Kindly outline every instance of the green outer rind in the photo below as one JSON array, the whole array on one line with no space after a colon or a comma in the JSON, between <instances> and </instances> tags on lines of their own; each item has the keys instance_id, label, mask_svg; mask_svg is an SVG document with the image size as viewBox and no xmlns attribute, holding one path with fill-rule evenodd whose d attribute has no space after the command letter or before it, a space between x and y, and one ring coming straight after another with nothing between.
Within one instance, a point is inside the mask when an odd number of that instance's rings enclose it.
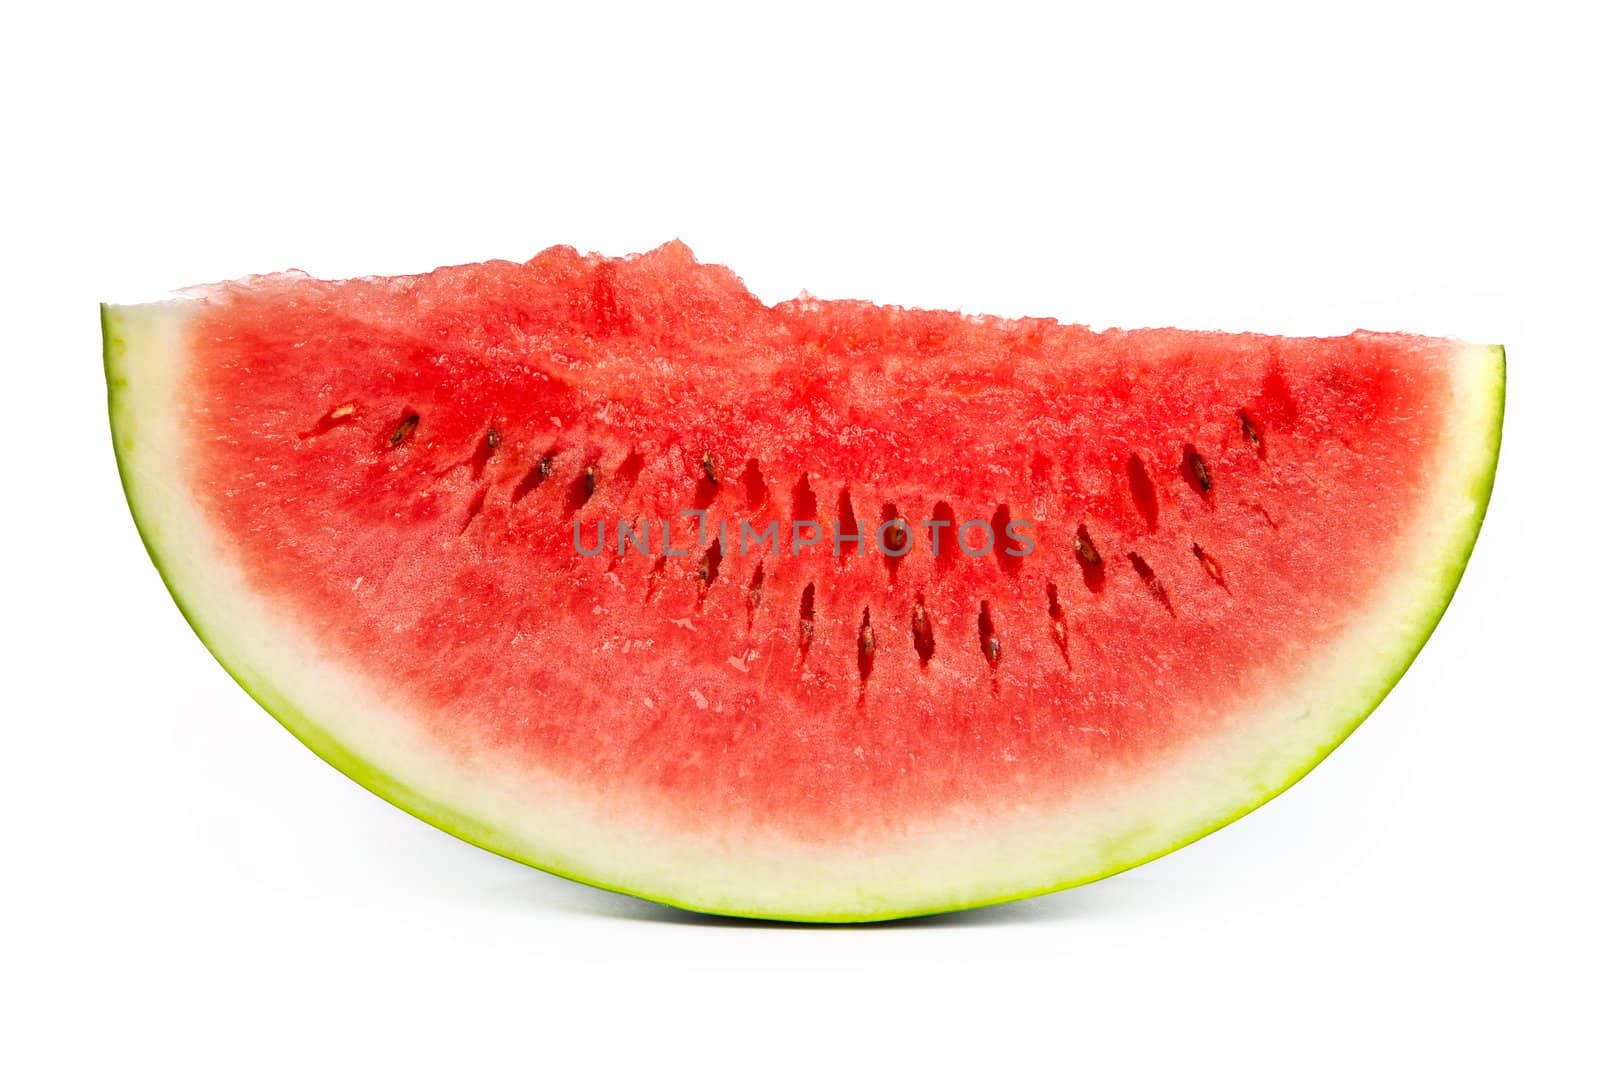
<instances>
[{"instance_id":1,"label":"green outer rind","mask_svg":"<svg viewBox=\"0 0 1600 1067\"><path fill-rule=\"evenodd\" d=\"M1492 493L1501 441L1505 386L1505 350L1500 345L1492 388L1493 422L1482 445L1480 466L1470 492L1475 509L1449 554L1451 562L1441 570L1431 600L1417 616L1423 621L1406 639L1406 650L1392 659L1393 669L1367 704L1346 719L1344 727L1297 768L1235 810L1201 824L1162 847L1115 861L1105 868L1057 882L1028 886L1015 892L932 905L864 911L798 913L713 907L578 873L529 855L511 836L491 824L431 798L363 758L295 706L273 684L221 650L221 642L207 633L172 578L172 566L156 533L156 524L144 511L133 473L132 441L124 435L127 379L114 351L123 342L114 325L111 306L101 304L103 355L111 429L119 476L143 544L175 603L199 638L228 674L289 732L331 766L367 790L416 817L473 845L570 880L687 910L767 920L816 923L863 923L968 909L1024 899L1098 881L1173 852L1243 817L1302 779L1362 723L1405 674L1436 627L1453 596L1475 544Z\"/></svg>"}]
</instances>

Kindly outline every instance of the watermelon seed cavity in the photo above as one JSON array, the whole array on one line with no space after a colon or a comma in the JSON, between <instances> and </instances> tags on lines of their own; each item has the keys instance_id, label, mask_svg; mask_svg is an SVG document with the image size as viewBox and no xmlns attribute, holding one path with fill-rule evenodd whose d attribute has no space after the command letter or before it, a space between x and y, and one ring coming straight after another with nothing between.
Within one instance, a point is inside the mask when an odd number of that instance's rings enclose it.
<instances>
[{"instance_id":1,"label":"watermelon seed cavity","mask_svg":"<svg viewBox=\"0 0 1600 1067\"><path fill-rule=\"evenodd\" d=\"M983 600L980 604L978 620L978 628L981 649L985 658L992 668L997 669L1001 656L1001 646L995 628L988 600Z\"/></svg>"},{"instance_id":2,"label":"watermelon seed cavity","mask_svg":"<svg viewBox=\"0 0 1600 1067\"><path fill-rule=\"evenodd\" d=\"M1155 487L1141 458L1136 454L1130 454L1127 464L1127 472L1130 490L1135 506L1150 531L1156 531L1158 523L1158 504Z\"/></svg>"},{"instance_id":3,"label":"watermelon seed cavity","mask_svg":"<svg viewBox=\"0 0 1600 1067\"><path fill-rule=\"evenodd\" d=\"M995 556L1002 570L1012 574L1019 571L1026 553L1023 549L1022 542L1011 535L1012 519L1009 505L1002 503L995 512L990 524L990 531L996 543Z\"/></svg>"},{"instance_id":4,"label":"watermelon seed cavity","mask_svg":"<svg viewBox=\"0 0 1600 1067\"><path fill-rule=\"evenodd\" d=\"M1207 574L1211 578L1225 589L1228 589L1222 570L1216 560L1212 557L1197 543L1193 543L1191 547L1194 554Z\"/></svg>"},{"instance_id":5,"label":"watermelon seed cavity","mask_svg":"<svg viewBox=\"0 0 1600 1067\"><path fill-rule=\"evenodd\" d=\"M1258 455L1264 458L1265 454L1265 447L1256 425L1245 410L1241 409L1237 412L1241 426L1241 431L1247 443L1257 451Z\"/></svg>"},{"instance_id":6,"label":"watermelon seed cavity","mask_svg":"<svg viewBox=\"0 0 1600 1067\"><path fill-rule=\"evenodd\" d=\"M645 602L649 603L653 598L658 588L661 577L665 570L668 560L666 555L658 557L648 577L646 585Z\"/></svg>"},{"instance_id":7,"label":"watermelon seed cavity","mask_svg":"<svg viewBox=\"0 0 1600 1067\"><path fill-rule=\"evenodd\" d=\"M566 512L569 517L577 512L592 498L598 487L598 472L593 464L587 464L581 475L574 480L569 491Z\"/></svg>"},{"instance_id":8,"label":"watermelon seed cavity","mask_svg":"<svg viewBox=\"0 0 1600 1067\"><path fill-rule=\"evenodd\" d=\"M498 448L500 441L500 435L497 429L491 427L487 431L481 443L475 451L471 461L474 479L481 478L489 460Z\"/></svg>"},{"instance_id":9,"label":"watermelon seed cavity","mask_svg":"<svg viewBox=\"0 0 1600 1067\"><path fill-rule=\"evenodd\" d=\"M1070 657L1068 649L1068 637L1064 619L1064 610L1059 601L1058 588L1052 580L1046 584L1046 592L1048 603L1048 614L1051 620L1051 630L1052 636L1070 669Z\"/></svg>"},{"instance_id":10,"label":"watermelon seed cavity","mask_svg":"<svg viewBox=\"0 0 1600 1067\"><path fill-rule=\"evenodd\" d=\"M332 409L318 420L312 428L301 435L302 439L307 439L317 437L338 425L346 421L355 414L355 404L347 402Z\"/></svg>"},{"instance_id":11,"label":"watermelon seed cavity","mask_svg":"<svg viewBox=\"0 0 1600 1067\"><path fill-rule=\"evenodd\" d=\"M1104 562L1084 524L1080 524L1076 531L1075 542L1075 549L1086 587L1092 592L1100 592L1104 587Z\"/></svg>"},{"instance_id":12,"label":"watermelon seed cavity","mask_svg":"<svg viewBox=\"0 0 1600 1067\"><path fill-rule=\"evenodd\" d=\"M638 451L630 451L619 466L615 474L615 479L619 485L630 486L636 481L644 466L643 456Z\"/></svg>"},{"instance_id":13,"label":"watermelon seed cavity","mask_svg":"<svg viewBox=\"0 0 1600 1067\"><path fill-rule=\"evenodd\" d=\"M865 547L861 534L861 529L856 517L848 488L843 488L840 492L838 503L839 518L836 525L837 533L835 540L835 549L842 567L848 554L840 547L844 542L854 539L855 554L860 555L864 553Z\"/></svg>"},{"instance_id":14,"label":"watermelon seed cavity","mask_svg":"<svg viewBox=\"0 0 1600 1067\"><path fill-rule=\"evenodd\" d=\"M716 497L720 488L720 484L714 459L708 451L701 457L701 467L703 474L695 493L695 509L706 510Z\"/></svg>"},{"instance_id":15,"label":"watermelon seed cavity","mask_svg":"<svg viewBox=\"0 0 1600 1067\"><path fill-rule=\"evenodd\" d=\"M702 559L698 573L700 588L700 596L702 600L710 586L717 578L723 557L721 541L714 538Z\"/></svg>"},{"instance_id":16,"label":"watermelon seed cavity","mask_svg":"<svg viewBox=\"0 0 1600 1067\"><path fill-rule=\"evenodd\" d=\"M799 611L800 620L799 629L799 641L800 653L803 660L810 647L814 631L815 603L815 587L814 583L808 583L803 591Z\"/></svg>"},{"instance_id":17,"label":"watermelon seed cavity","mask_svg":"<svg viewBox=\"0 0 1600 1067\"><path fill-rule=\"evenodd\" d=\"M931 659L934 652L935 644L931 621L921 594L913 605L912 618L912 631L914 647L924 667Z\"/></svg>"},{"instance_id":18,"label":"watermelon seed cavity","mask_svg":"<svg viewBox=\"0 0 1600 1067\"><path fill-rule=\"evenodd\" d=\"M553 470L553 455L545 454L533 465L514 491L512 499L513 503L520 501L525 495L543 484L550 476Z\"/></svg>"},{"instance_id":19,"label":"watermelon seed cavity","mask_svg":"<svg viewBox=\"0 0 1600 1067\"><path fill-rule=\"evenodd\" d=\"M943 564L948 565L954 562L959 550L955 525L955 514L952 506L947 501L940 501L933 507L932 518L929 522L931 546L937 559ZM941 536L941 532L947 532L947 536Z\"/></svg>"},{"instance_id":20,"label":"watermelon seed cavity","mask_svg":"<svg viewBox=\"0 0 1600 1067\"><path fill-rule=\"evenodd\" d=\"M391 449L400 446L412 435L420 421L420 416L415 413L406 413L388 437L388 444Z\"/></svg>"},{"instance_id":21,"label":"watermelon seed cavity","mask_svg":"<svg viewBox=\"0 0 1600 1067\"><path fill-rule=\"evenodd\" d=\"M863 610L862 620L858 636L858 666L862 684L865 685L871 673L875 654L875 637L871 623L870 608Z\"/></svg>"},{"instance_id":22,"label":"watermelon seed cavity","mask_svg":"<svg viewBox=\"0 0 1600 1067\"><path fill-rule=\"evenodd\" d=\"M748 605L747 622L753 622L753 615L760 603L763 595L764 571L764 562L758 562L757 566L751 580L747 594Z\"/></svg>"},{"instance_id":23,"label":"watermelon seed cavity","mask_svg":"<svg viewBox=\"0 0 1600 1067\"><path fill-rule=\"evenodd\" d=\"M880 548L888 571L891 585L895 580L901 560L908 550L909 540L909 528L905 521L901 518L896 504L886 502L882 506L880 513Z\"/></svg>"},{"instance_id":24,"label":"watermelon seed cavity","mask_svg":"<svg viewBox=\"0 0 1600 1067\"><path fill-rule=\"evenodd\" d=\"M488 490L485 488L478 491L474 496L468 507L467 513L460 532L464 534L481 511L485 502Z\"/></svg>"},{"instance_id":25,"label":"watermelon seed cavity","mask_svg":"<svg viewBox=\"0 0 1600 1067\"><path fill-rule=\"evenodd\" d=\"M1175 615L1168 593L1163 584L1150 566L1139 554L1130 552L1127 557L1141 580L1161 604L1171 613Z\"/></svg>"},{"instance_id":26,"label":"watermelon seed cavity","mask_svg":"<svg viewBox=\"0 0 1600 1067\"><path fill-rule=\"evenodd\" d=\"M1197 491L1203 494L1209 493L1213 487L1210 473L1204 460L1192 445L1184 445L1184 477Z\"/></svg>"},{"instance_id":27,"label":"watermelon seed cavity","mask_svg":"<svg viewBox=\"0 0 1600 1067\"><path fill-rule=\"evenodd\" d=\"M1084 524L1080 524L1076 532L1075 549L1082 563L1088 566L1102 566L1102 560Z\"/></svg>"}]
</instances>

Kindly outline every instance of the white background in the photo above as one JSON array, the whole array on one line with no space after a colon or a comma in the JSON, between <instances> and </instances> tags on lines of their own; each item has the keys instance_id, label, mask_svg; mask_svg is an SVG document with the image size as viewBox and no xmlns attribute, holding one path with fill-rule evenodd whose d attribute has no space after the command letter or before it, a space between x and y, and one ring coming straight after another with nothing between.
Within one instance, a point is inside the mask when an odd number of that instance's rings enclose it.
<instances>
[{"instance_id":1,"label":"white background","mask_svg":"<svg viewBox=\"0 0 1600 1067\"><path fill-rule=\"evenodd\" d=\"M4 674L0 1057L12 1063L429 1061L918 1062L1595 1062L1596 583L1596 122L1595 29L1530 4L1056 7L733 6L717 12L570 4L488 10L457 2L348 11L331 4L14 5L0 34L5 352ZM566 244L620 255L675 237L736 270L767 300L813 293L1122 325L1168 324L1308 333L1396 327L1507 344L1511 380L1500 479L1479 547L1452 608L1411 672L1371 721L1307 780L1256 814L1183 852L1107 882L1032 902L884 927L808 929L703 919L573 885L475 850L390 808L317 761L236 688L188 631L146 559L119 492L104 414L96 301L145 299L186 284L295 265L325 276L408 271Z\"/></svg>"}]
</instances>

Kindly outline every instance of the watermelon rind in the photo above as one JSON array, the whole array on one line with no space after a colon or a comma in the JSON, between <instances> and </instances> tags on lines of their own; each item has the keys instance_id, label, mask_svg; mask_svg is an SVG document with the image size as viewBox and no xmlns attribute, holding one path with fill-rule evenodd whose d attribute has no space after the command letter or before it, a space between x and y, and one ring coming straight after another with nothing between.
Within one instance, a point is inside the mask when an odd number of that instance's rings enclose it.
<instances>
[{"instance_id":1,"label":"watermelon rind","mask_svg":"<svg viewBox=\"0 0 1600 1067\"><path fill-rule=\"evenodd\" d=\"M954 811L892 843L820 845L749 832L726 840L680 831L649 810L601 815L569 785L487 756L468 765L410 726L402 709L390 708L356 672L321 649L309 633L256 592L208 523L187 486L180 434L184 328L194 300L101 308L111 433L122 485L145 547L183 616L225 670L293 735L344 775L397 807L472 844L569 879L684 909L745 917L814 922L865 922L955 910L1015 900L1096 881L1174 851L1244 816L1306 775L1361 723L1404 675L1449 605L1471 554L1491 495L1501 439L1505 386L1504 348L1462 344L1455 349L1450 416L1426 506L1370 607L1247 726L1219 736L1164 769L1160 777L1072 811L1028 810L1000 822L990 813Z\"/></svg>"}]
</instances>

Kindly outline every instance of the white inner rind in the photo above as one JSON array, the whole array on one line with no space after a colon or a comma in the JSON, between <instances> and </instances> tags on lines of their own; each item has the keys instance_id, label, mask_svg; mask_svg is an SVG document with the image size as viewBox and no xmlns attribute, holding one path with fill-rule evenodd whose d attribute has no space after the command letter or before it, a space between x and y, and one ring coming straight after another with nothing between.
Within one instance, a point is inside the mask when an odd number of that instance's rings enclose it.
<instances>
[{"instance_id":1,"label":"white inner rind","mask_svg":"<svg viewBox=\"0 0 1600 1067\"><path fill-rule=\"evenodd\" d=\"M601 799L486 749L469 758L439 745L359 674L359 663L331 656L279 605L255 591L189 490L183 443L180 390L187 357L183 327L193 303L175 302L105 309L106 363L114 443L130 506L151 555L190 623L223 666L274 716L328 762L382 797L467 841L567 877L698 910L749 916L842 921L888 918L1012 899L1101 878L1171 851L1245 814L1292 784L1349 734L1404 672L1450 600L1483 516L1497 458L1504 383L1504 351L1492 346L1458 346L1445 438L1436 452L1431 496L1408 540L1392 557L1391 580L1361 615L1275 697L1183 754L1095 799L1075 798L1070 807L946 812L892 840L811 844L774 832L743 831L728 837L683 832L642 803L619 808L616 796Z\"/></svg>"}]
</instances>

